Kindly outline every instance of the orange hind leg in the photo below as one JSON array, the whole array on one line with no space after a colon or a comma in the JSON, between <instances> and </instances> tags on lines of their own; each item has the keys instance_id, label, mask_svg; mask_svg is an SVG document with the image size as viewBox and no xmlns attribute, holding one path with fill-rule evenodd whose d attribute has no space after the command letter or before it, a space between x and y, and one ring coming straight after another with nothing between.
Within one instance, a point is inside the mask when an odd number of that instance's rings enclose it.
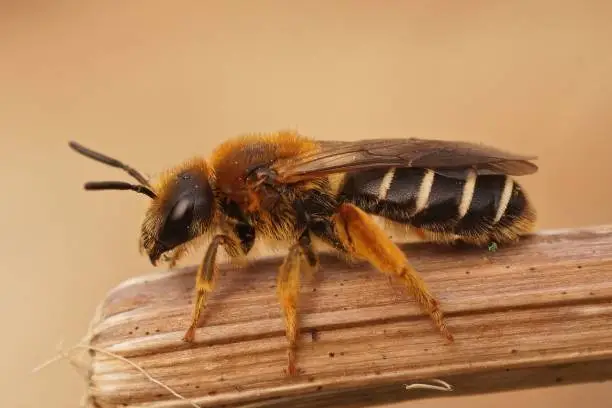
<instances>
[{"instance_id":1,"label":"orange hind leg","mask_svg":"<svg viewBox=\"0 0 612 408\"><path fill-rule=\"evenodd\" d=\"M400 280L417 301L419 305L431 318L438 329L445 338L452 342L454 338L448 329L438 302L417 272L409 263L403 252L389 239L383 229L378 226L370 216L352 204L342 204L334 218L337 236L352 255L357 258L366 260L382 272L390 274Z\"/></svg>"}]
</instances>

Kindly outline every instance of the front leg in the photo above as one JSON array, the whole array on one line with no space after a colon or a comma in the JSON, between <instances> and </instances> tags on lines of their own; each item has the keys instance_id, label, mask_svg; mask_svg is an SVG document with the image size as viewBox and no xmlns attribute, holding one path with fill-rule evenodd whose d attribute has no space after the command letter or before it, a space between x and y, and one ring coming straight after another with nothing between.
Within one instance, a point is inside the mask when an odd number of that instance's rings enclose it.
<instances>
[{"instance_id":1,"label":"front leg","mask_svg":"<svg viewBox=\"0 0 612 408\"><path fill-rule=\"evenodd\" d=\"M163 254L162 257L163 261L166 262L167 266L169 270L174 269L180 259L187 253L187 247L186 245L182 245L174 250L171 254Z\"/></svg>"},{"instance_id":2,"label":"front leg","mask_svg":"<svg viewBox=\"0 0 612 408\"><path fill-rule=\"evenodd\" d=\"M298 242L291 247L288 254L280 268L277 279L277 292L284 317L286 336L289 343L288 352L288 374L293 375L297 374L296 363L296 357L297 341L299 333L299 326L297 312L300 284L301 266L304 260L310 268L315 268L318 262L316 255L313 251L308 231L304 231Z\"/></svg>"},{"instance_id":3,"label":"front leg","mask_svg":"<svg viewBox=\"0 0 612 408\"><path fill-rule=\"evenodd\" d=\"M203 259L197 271L196 278L196 292L194 305L191 325L184 335L183 340L187 342L194 342L195 332L197 327L201 312L205 304L206 298L206 294L212 291L214 286L214 281L218 271L218 267L216 261L217 252L220 245L226 246L232 251L236 251L237 244L229 235L216 235L213 239L209 246Z\"/></svg>"},{"instance_id":4,"label":"front leg","mask_svg":"<svg viewBox=\"0 0 612 408\"><path fill-rule=\"evenodd\" d=\"M222 229L224 233L217 235L213 238L198 269L196 277L196 294L191 325L185 334L183 339L187 342L193 342L201 311L204 306L207 293L213 291L214 280L218 268L216 262L216 254L220 245L224 245L227 254L231 257L236 257L248 254L252 248L255 240L255 230L246 220L241 213L237 212L236 206L231 203L226 203L224 211L231 216L222 224Z\"/></svg>"}]
</instances>

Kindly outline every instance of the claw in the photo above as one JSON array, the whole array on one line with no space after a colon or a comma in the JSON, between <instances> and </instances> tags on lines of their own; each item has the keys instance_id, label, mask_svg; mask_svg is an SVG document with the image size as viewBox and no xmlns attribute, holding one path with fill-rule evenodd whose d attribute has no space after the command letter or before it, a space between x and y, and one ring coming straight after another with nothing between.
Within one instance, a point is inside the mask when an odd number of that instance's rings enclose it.
<instances>
[{"instance_id":1,"label":"claw","mask_svg":"<svg viewBox=\"0 0 612 408\"><path fill-rule=\"evenodd\" d=\"M183 341L186 342L190 343L194 342L195 336L195 327L191 326L185 333L183 337Z\"/></svg>"}]
</instances>

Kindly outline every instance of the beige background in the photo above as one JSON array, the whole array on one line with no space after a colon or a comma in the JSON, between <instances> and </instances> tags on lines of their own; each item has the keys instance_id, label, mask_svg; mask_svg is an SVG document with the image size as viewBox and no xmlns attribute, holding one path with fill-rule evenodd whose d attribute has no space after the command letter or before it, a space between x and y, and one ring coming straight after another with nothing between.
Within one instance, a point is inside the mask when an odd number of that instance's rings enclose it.
<instances>
[{"instance_id":1,"label":"beige background","mask_svg":"<svg viewBox=\"0 0 612 408\"><path fill-rule=\"evenodd\" d=\"M70 138L115 155L152 174L193 154L207 154L216 143L237 133L293 128L317 138L336 139L412 136L482 141L515 151L540 155L541 172L523 180L540 212L542 228L570 227L612 222L611 146L612 124L612 3L604 1L540 1L447 1L181 2L141 1L119 2L2 2L0 13L0 113L2 198L0 208L2 232L3 289L0 303L3 321L0 407L77 407L83 383L68 364L57 364L33 376L29 370L53 354L58 341L75 342L82 336L97 303L109 289L128 277L151 271L147 260L137 253L137 234L146 199L131 193L84 193L80 187L86 179L123 178L122 173L78 157L65 146ZM609 407L612 391L610 383L455 400L454 407L516 406ZM415 402L411 407L442 407L450 401Z\"/></svg>"}]
</instances>

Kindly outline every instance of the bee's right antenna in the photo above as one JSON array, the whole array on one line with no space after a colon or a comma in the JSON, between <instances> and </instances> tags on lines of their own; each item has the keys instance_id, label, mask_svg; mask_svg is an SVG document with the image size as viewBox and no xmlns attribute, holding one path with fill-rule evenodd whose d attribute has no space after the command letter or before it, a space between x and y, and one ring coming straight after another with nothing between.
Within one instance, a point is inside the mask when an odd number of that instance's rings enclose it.
<instances>
[{"instance_id":1,"label":"bee's right antenna","mask_svg":"<svg viewBox=\"0 0 612 408\"><path fill-rule=\"evenodd\" d=\"M144 186L151 188L151 186L147 179L140 173L136 170L125 164L116 159L110 157L95 151L89 149L77 143L77 142L72 141L68 143L72 149L85 156L102 163L118 168L122 169L125 171L137 180Z\"/></svg>"},{"instance_id":2,"label":"bee's right antenna","mask_svg":"<svg viewBox=\"0 0 612 408\"><path fill-rule=\"evenodd\" d=\"M87 182L84 186L86 190L131 190L148 196L151 198L155 199L156 195L147 179L140 173L136 170L118 160L97 152L91 150L73 141L68 143L72 149L79 153L96 161L115 167L122 169L136 179L141 184L135 185L126 182L116 181L109 181Z\"/></svg>"}]
</instances>

